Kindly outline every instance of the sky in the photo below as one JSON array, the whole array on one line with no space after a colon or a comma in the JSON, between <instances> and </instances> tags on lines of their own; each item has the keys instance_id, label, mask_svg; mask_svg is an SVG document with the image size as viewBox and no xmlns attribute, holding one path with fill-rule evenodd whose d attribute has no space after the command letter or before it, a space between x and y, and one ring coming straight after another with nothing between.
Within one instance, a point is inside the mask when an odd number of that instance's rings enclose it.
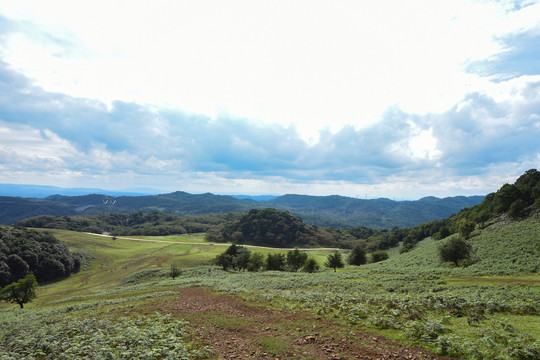
<instances>
[{"instance_id":1,"label":"sky","mask_svg":"<svg viewBox=\"0 0 540 360\"><path fill-rule=\"evenodd\" d=\"M485 195L512 181L528 169L540 167L540 1L415 0L345 1L336 0L122 1L3 0L0 4L0 183L87 187L117 190L187 191L191 193L340 195L363 198L418 199L425 196Z\"/></svg>"}]
</instances>

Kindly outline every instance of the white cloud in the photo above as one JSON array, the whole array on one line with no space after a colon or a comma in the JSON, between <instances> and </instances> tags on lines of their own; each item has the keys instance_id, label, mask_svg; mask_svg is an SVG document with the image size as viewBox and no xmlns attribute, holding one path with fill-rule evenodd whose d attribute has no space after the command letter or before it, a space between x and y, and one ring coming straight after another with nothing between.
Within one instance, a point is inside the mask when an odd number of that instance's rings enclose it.
<instances>
[{"instance_id":1,"label":"white cloud","mask_svg":"<svg viewBox=\"0 0 540 360\"><path fill-rule=\"evenodd\" d=\"M160 186L165 190L228 193L280 193L339 194L363 197L415 198L427 195L481 194L492 190L539 163L540 74L513 78L485 77L464 71L471 62L497 59L509 46L500 40L523 31L539 31L540 2L514 11L511 2L472 1L382 1L374 3L351 1L264 1L130 2L128 8L119 2L6 1L0 3L0 15L17 22L0 40L0 64L0 138L0 182L18 178L20 183L38 179L54 185L54 173L67 183L85 182L85 186L116 188Z\"/></svg>"},{"instance_id":2,"label":"white cloud","mask_svg":"<svg viewBox=\"0 0 540 360\"><path fill-rule=\"evenodd\" d=\"M433 129L431 128L428 130L424 130L420 131L417 135L409 139L409 143L410 153L413 158L432 160L436 159L441 155L441 151L437 149L437 139L433 135Z\"/></svg>"},{"instance_id":3,"label":"white cloud","mask_svg":"<svg viewBox=\"0 0 540 360\"><path fill-rule=\"evenodd\" d=\"M42 131L25 126L10 127L0 121L0 138L3 140L0 143L0 158L3 162L20 169L29 167L34 169L39 166L42 169L47 169L67 166L67 159L72 160L79 156L78 152L69 142L46 129Z\"/></svg>"},{"instance_id":4,"label":"white cloud","mask_svg":"<svg viewBox=\"0 0 540 360\"><path fill-rule=\"evenodd\" d=\"M199 1L195 2L131 1L127 7L124 3L106 1L78 2L58 1L7 1L0 5L0 12L11 18L26 20L55 38L67 40L71 47L33 36L33 32L11 36L2 52L4 58L48 90L107 101L120 100L172 105L185 110L215 116L226 114L286 125L294 124L304 139L318 139L319 129L328 128L335 133L347 123L360 128L378 121L387 107L396 104L407 112L423 113L446 110L467 93L486 83L476 75L463 73L463 64L492 57L505 50L497 37L536 27L540 5L536 4L517 11L509 11L509 3L466 1L381 1L373 3L353 1L276 1Z\"/></svg>"}]
</instances>

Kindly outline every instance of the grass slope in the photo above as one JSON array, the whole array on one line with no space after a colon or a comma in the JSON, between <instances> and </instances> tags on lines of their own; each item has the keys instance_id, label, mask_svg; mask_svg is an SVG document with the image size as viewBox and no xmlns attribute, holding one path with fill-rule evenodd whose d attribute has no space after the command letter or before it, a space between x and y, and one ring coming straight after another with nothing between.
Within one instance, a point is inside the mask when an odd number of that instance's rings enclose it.
<instances>
[{"instance_id":1,"label":"grass slope","mask_svg":"<svg viewBox=\"0 0 540 360\"><path fill-rule=\"evenodd\" d=\"M328 269L313 274L280 272L225 272L207 265L208 260L223 251L225 247L206 243L201 236L166 237L166 242L147 242L118 239L58 230L53 233L69 246L72 251L87 254L92 267L57 283L42 284L38 290L38 298L21 311L11 304L0 304L0 357L10 359L22 354L30 358L44 358L66 345L74 358L122 358L122 353L113 353L123 346L127 356L158 359L173 357L163 343L151 342L139 349L140 355L127 352L126 341L138 341L148 333L171 332L171 340L178 344L186 359L213 358L206 343L199 342L205 335L198 332L198 317L215 327L229 328L246 321L241 313L225 314L215 311L199 316L188 316L193 325L183 324L184 316L177 313L172 318L162 317L179 302L183 287L207 287L219 292L239 295L249 303L270 308L276 311L305 311L336 325L344 335L367 331L410 344L417 344L442 354L474 359L534 359L540 357L540 277L538 273L540 220L535 216L522 222L494 224L472 238L478 261L465 268L455 268L438 262L437 242L429 239L423 241L412 251L401 255L394 249L389 260L360 267L349 266L335 273ZM249 334L243 334L243 339L262 352L272 348L272 353L284 357L291 347L277 348L268 337L251 339ZM167 275L168 263L182 266L182 274L174 280ZM287 322L271 324L277 333L297 332L301 325L289 330ZM112 342L92 336L96 327L103 327L111 334ZM322 265L328 252L321 251L314 254ZM24 334L26 341L24 345L11 334ZM256 250L264 254L278 250L261 248ZM102 347L103 355L93 353L91 349ZM131 330L125 337L119 330L123 327ZM54 329L56 336L46 329Z\"/></svg>"},{"instance_id":2,"label":"grass slope","mask_svg":"<svg viewBox=\"0 0 540 360\"><path fill-rule=\"evenodd\" d=\"M455 267L440 263L438 255L438 247L441 242L429 238L419 242L413 251L399 255L394 250L394 256L382 263L370 265L373 269L392 272L421 274L431 273L466 276L513 275L535 273L540 272L540 213L536 214L522 221L512 222L505 220L494 223L482 231L476 230L470 240L474 252L472 264L464 267Z\"/></svg>"}]
</instances>

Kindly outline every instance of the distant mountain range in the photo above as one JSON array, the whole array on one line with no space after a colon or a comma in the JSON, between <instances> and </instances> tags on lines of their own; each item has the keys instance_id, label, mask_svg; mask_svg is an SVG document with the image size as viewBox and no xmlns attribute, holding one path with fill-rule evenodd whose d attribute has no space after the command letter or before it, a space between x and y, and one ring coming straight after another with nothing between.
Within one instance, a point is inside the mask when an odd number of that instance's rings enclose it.
<instances>
[{"instance_id":1,"label":"distant mountain range","mask_svg":"<svg viewBox=\"0 0 540 360\"><path fill-rule=\"evenodd\" d=\"M287 211L304 219L307 223L320 226L345 227L364 226L381 229L411 227L428 221L446 218L464 208L478 204L483 200L483 196L475 196L465 197L461 196L445 198L426 197L415 201L395 201L387 199L378 199L366 200L334 195L334 196L287 195L276 197L257 197L216 195L208 193L204 194L194 194L178 191L173 193L154 195L142 195L128 196L124 193L117 195L113 192L77 196L53 195L44 198L28 197L0 196L0 224L10 225L20 220L39 215L91 215L107 213L157 212L172 213L180 216L193 215L219 214L233 212L243 212L255 208L273 208Z\"/></svg>"},{"instance_id":2,"label":"distant mountain range","mask_svg":"<svg viewBox=\"0 0 540 360\"><path fill-rule=\"evenodd\" d=\"M19 197L45 198L51 195L78 196L90 194L105 194L111 196L127 196L150 195L154 195L163 192L155 189L136 189L132 191L113 191L95 188L66 188L54 186L17 184L0 184L0 196Z\"/></svg>"}]
</instances>

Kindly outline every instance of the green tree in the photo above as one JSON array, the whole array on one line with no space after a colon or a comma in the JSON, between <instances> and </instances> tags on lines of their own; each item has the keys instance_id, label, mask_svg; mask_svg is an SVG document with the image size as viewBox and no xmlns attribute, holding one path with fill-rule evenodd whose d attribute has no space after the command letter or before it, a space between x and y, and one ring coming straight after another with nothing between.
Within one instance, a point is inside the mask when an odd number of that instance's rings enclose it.
<instances>
[{"instance_id":1,"label":"green tree","mask_svg":"<svg viewBox=\"0 0 540 360\"><path fill-rule=\"evenodd\" d=\"M11 270L11 281L16 281L22 278L27 275L30 271L30 267L18 254L12 254L7 257L6 262Z\"/></svg>"},{"instance_id":2,"label":"green tree","mask_svg":"<svg viewBox=\"0 0 540 360\"><path fill-rule=\"evenodd\" d=\"M490 209L482 209L475 215L474 220L475 221L479 224L480 224L480 227L483 228L485 227L485 222L486 222L491 219L491 214L489 210Z\"/></svg>"},{"instance_id":3,"label":"green tree","mask_svg":"<svg viewBox=\"0 0 540 360\"><path fill-rule=\"evenodd\" d=\"M399 249L399 253L402 254L410 251L414 249L415 245L409 242L404 242L402 247Z\"/></svg>"},{"instance_id":4,"label":"green tree","mask_svg":"<svg viewBox=\"0 0 540 360\"><path fill-rule=\"evenodd\" d=\"M345 264L344 264L341 253L340 254L339 250L328 255L325 264L326 267L335 269L334 270L335 273L337 269L338 268L343 268Z\"/></svg>"},{"instance_id":5,"label":"green tree","mask_svg":"<svg viewBox=\"0 0 540 360\"><path fill-rule=\"evenodd\" d=\"M302 269L306 272L311 273L318 271L320 268L320 266L316 259L312 257L309 257L306 261Z\"/></svg>"},{"instance_id":6,"label":"green tree","mask_svg":"<svg viewBox=\"0 0 540 360\"><path fill-rule=\"evenodd\" d=\"M532 194L534 201L534 206L538 209L540 209L540 182L539 180L535 186L534 186L532 190Z\"/></svg>"},{"instance_id":7,"label":"green tree","mask_svg":"<svg viewBox=\"0 0 540 360\"><path fill-rule=\"evenodd\" d=\"M516 200L521 197L521 193L519 189L516 185L504 184L495 194L494 198L495 210L499 213L508 211L512 203Z\"/></svg>"},{"instance_id":8,"label":"green tree","mask_svg":"<svg viewBox=\"0 0 540 360\"><path fill-rule=\"evenodd\" d=\"M247 248L242 246L238 246L236 256L234 256L233 261L233 268L240 270L243 270L247 269L251 255L251 253Z\"/></svg>"},{"instance_id":9,"label":"green tree","mask_svg":"<svg viewBox=\"0 0 540 360\"><path fill-rule=\"evenodd\" d=\"M285 268L286 258L285 260L285 255L280 253L275 253L277 254L268 254L267 256L266 269L269 270L283 271Z\"/></svg>"},{"instance_id":10,"label":"green tree","mask_svg":"<svg viewBox=\"0 0 540 360\"><path fill-rule=\"evenodd\" d=\"M234 243L228 247L224 253L233 257L237 255L238 249L238 245L237 247L236 243Z\"/></svg>"},{"instance_id":11,"label":"green tree","mask_svg":"<svg viewBox=\"0 0 540 360\"><path fill-rule=\"evenodd\" d=\"M20 308L22 309L24 304L29 302L33 299L37 297L36 291L37 285L36 277L32 274L27 274L24 278L17 281L7 286L0 291L0 299L7 302L15 303L19 304Z\"/></svg>"},{"instance_id":12,"label":"green tree","mask_svg":"<svg viewBox=\"0 0 540 360\"><path fill-rule=\"evenodd\" d=\"M386 260L389 256L387 252L383 250L379 250L372 253L371 254L371 263L375 263Z\"/></svg>"},{"instance_id":13,"label":"green tree","mask_svg":"<svg viewBox=\"0 0 540 360\"><path fill-rule=\"evenodd\" d=\"M518 199L512 203L509 209L508 213L513 219L517 219L524 216L526 214L525 210L526 206L525 202L521 199Z\"/></svg>"},{"instance_id":14,"label":"green tree","mask_svg":"<svg viewBox=\"0 0 540 360\"><path fill-rule=\"evenodd\" d=\"M260 253L256 252L251 254L251 256L248 263L247 270L251 272L255 272L258 271L264 267L264 255Z\"/></svg>"},{"instance_id":15,"label":"green tree","mask_svg":"<svg viewBox=\"0 0 540 360\"><path fill-rule=\"evenodd\" d=\"M228 270L229 268L233 266L233 261L234 257L229 254L223 253L222 253L215 258L213 262L214 264L222 267L224 271Z\"/></svg>"},{"instance_id":16,"label":"green tree","mask_svg":"<svg viewBox=\"0 0 540 360\"><path fill-rule=\"evenodd\" d=\"M366 264L366 254L362 247L360 246L355 246L349 255L348 259L348 263L351 265L355 265L357 266L361 265Z\"/></svg>"},{"instance_id":17,"label":"green tree","mask_svg":"<svg viewBox=\"0 0 540 360\"><path fill-rule=\"evenodd\" d=\"M466 218L463 218L458 221L457 225L458 231L463 238L468 239L474 230L476 226L476 223Z\"/></svg>"},{"instance_id":18,"label":"green tree","mask_svg":"<svg viewBox=\"0 0 540 360\"><path fill-rule=\"evenodd\" d=\"M171 264L170 267L170 276L174 279L181 274L181 270L179 266L175 264Z\"/></svg>"},{"instance_id":19,"label":"green tree","mask_svg":"<svg viewBox=\"0 0 540 360\"><path fill-rule=\"evenodd\" d=\"M290 270L294 272L298 271L305 263L308 257L307 253L303 252L302 252L297 248L293 250L292 250L287 253L287 264Z\"/></svg>"},{"instance_id":20,"label":"green tree","mask_svg":"<svg viewBox=\"0 0 540 360\"><path fill-rule=\"evenodd\" d=\"M457 266L459 266L459 262L466 259L470 257L472 251L472 247L466 240L459 236L455 236L448 239L444 244L440 245L438 250L440 259L445 262L453 262Z\"/></svg>"}]
</instances>

